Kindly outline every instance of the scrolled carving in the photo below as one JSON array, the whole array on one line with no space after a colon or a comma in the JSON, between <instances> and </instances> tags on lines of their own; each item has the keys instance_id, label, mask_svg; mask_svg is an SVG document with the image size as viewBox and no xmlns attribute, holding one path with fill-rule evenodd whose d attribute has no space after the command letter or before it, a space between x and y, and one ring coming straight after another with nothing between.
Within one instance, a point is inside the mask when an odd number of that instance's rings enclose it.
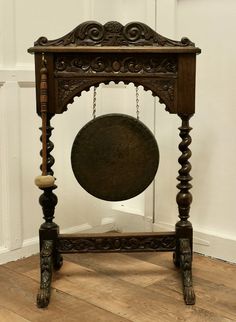
<instances>
[{"instance_id":1,"label":"scrolled carving","mask_svg":"<svg viewBox=\"0 0 236 322\"><path fill-rule=\"evenodd\" d=\"M48 42L48 39L44 36L40 37L34 44L36 46L46 46Z\"/></svg>"},{"instance_id":2,"label":"scrolled carving","mask_svg":"<svg viewBox=\"0 0 236 322\"><path fill-rule=\"evenodd\" d=\"M131 22L126 25L123 30L123 34L128 41L133 42L143 39L149 40L153 34L151 28L150 28L144 24L142 24L135 22Z\"/></svg>"},{"instance_id":3,"label":"scrolled carving","mask_svg":"<svg viewBox=\"0 0 236 322\"><path fill-rule=\"evenodd\" d=\"M106 66L106 62L104 58L102 57L96 57L92 62L91 66L93 71L99 73L99 72L103 72L105 70Z\"/></svg>"},{"instance_id":4,"label":"scrolled carving","mask_svg":"<svg viewBox=\"0 0 236 322\"><path fill-rule=\"evenodd\" d=\"M98 237L83 237L81 236L76 238L64 237L59 237L58 248L60 253L81 252L95 252L99 251L101 252L134 251L150 251L171 250L175 250L176 240L174 235L167 236L161 235L162 236L156 235L158 236L120 236L104 237L106 236Z\"/></svg>"},{"instance_id":5,"label":"scrolled carving","mask_svg":"<svg viewBox=\"0 0 236 322\"><path fill-rule=\"evenodd\" d=\"M96 86L100 83L109 84L110 80L117 84L121 80L119 77L115 78L113 77L109 78L101 77L102 78L75 79L59 78L57 83L58 85L58 102L61 112L65 111L68 103L72 103L75 96L80 96L83 90L89 91L90 87ZM131 78L121 79L126 84L133 83L136 85L142 85L144 88L144 90L151 90L154 96L159 96L160 102L165 104L166 110L170 112L174 112L175 107L174 103L176 80L174 79L158 79L154 80L151 78L139 78L135 77Z\"/></svg>"},{"instance_id":6,"label":"scrolled carving","mask_svg":"<svg viewBox=\"0 0 236 322\"><path fill-rule=\"evenodd\" d=\"M55 76L69 76L69 73L78 74L103 73L130 73L134 74L139 73L146 74L154 73L177 74L177 59L175 55L169 55L169 57L161 55L156 56L151 54L151 55L146 54L145 57L138 55L112 55L108 54L104 55L90 55L81 53L79 56L72 55L62 56L57 56L55 64ZM65 72L62 75L61 72Z\"/></svg>"},{"instance_id":7,"label":"scrolled carving","mask_svg":"<svg viewBox=\"0 0 236 322\"><path fill-rule=\"evenodd\" d=\"M42 249L40 255L41 280L40 284L40 288L38 292L37 299L37 305L39 308L43 308L47 306L48 306L50 298L51 288L52 271L53 267L53 261L52 257L53 249L53 241L51 240L44 240L42 245Z\"/></svg>"},{"instance_id":8,"label":"scrolled carving","mask_svg":"<svg viewBox=\"0 0 236 322\"><path fill-rule=\"evenodd\" d=\"M195 45L188 39L190 38L184 37L181 38L181 43L186 46L190 46Z\"/></svg>"},{"instance_id":9,"label":"scrolled carving","mask_svg":"<svg viewBox=\"0 0 236 322\"><path fill-rule=\"evenodd\" d=\"M122 80L126 84L132 82L136 85L143 85L145 90L151 90L154 96L158 96L161 102L165 104L168 111L173 112L175 108L174 104L176 81L178 70L177 56L173 54L167 56L161 54L157 55L149 53L144 56L141 54L130 55L118 53L114 55L108 53L104 54L84 54L86 53L74 54L58 54L55 60L55 70L54 74L57 79L58 104L60 108L60 111L64 111L68 103L73 101L73 96L79 96L83 90L88 90L92 86L97 85L102 82L107 84L111 81L117 83Z\"/></svg>"},{"instance_id":10,"label":"scrolled carving","mask_svg":"<svg viewBox=\"0 0 236 322\"><path fill-rule=\"evenodd\" d=\"M182 271L183 281L184 295L184 299L186 304L191 305L195 304L195 295L193 287L192 278L192 255L191 251L190 242L188 239L180 239L180 267Z\"/></svg>"},{"instance_id":11,"label":"scrolled carving","mask_svg":"<svg viewBox=\"0 0 236 322\"><path fill-rule=\"evenodd\" d=\"M127 72L134 73L138 73L142 70L143 70L144 65L143 67L142 61L141 63L137 58L133 57L126 57L121 64L121 67L123 64L122 72L127 73ZM146 70L148 70L147 68Z\"/></svg>"},{"instance_id":12,"label":"scrolled carving","mask_svg":"<svg viewBox=\"0 0 236 322\"><path fill-rule=\"evenodd\" d=\"M190 46L194 47L194 44L186 37L179 41L172 40L160 35L148 26L140 22L133 22L129 23L124 26L118 22L114 21L108 22L104 25L94 21L87 21L77 26L77 27L63 37L53 40L49 40L45 37L41 37L35 42L34 46L85 46L89 45L114 46L141 46L139 45L162 47L174 46L183 47Z\"/></svg>"},{"instance_id":13,"label":"scrolled carving","mask_svg":"<svg viewBox=\"0 0 236 322\"><path fill-rule=\"evenodd\" d=\"M64 71L67 67L67 62L64 61L66 60L62 57L61 57L57 59L56 62L56 70L59 71Z\"/></svg>"},{"instance_id":14,"label":"scrolled carving","mask_svg":"<svg viewBox=\"0 0 236 322\"><path fill-rule=\"evenodd\" d=\"M103 25L97 22L85 22L80 25L80 28L78 28L74 29L75 39L74 38L75 43L80 40L79 39L83 40L88 39L94 42L98 42L101 41L104 35L104 33L105 29Z\"/></svg>"}]
</instances>

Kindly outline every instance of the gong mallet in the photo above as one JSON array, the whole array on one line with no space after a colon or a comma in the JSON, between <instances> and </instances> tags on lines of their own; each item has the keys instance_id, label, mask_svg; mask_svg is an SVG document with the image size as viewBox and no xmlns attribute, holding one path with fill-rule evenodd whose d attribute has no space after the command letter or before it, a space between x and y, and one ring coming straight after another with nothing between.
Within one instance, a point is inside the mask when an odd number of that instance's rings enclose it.
<instances>
[{"instance_id":1,"label":"gong mallet","mask_svg":"<svg viewBox=\"0 0 236 322\"><path fill-rule=\"evenodd\" d=\"M40 71L41 76L40 83L40 107L41 111L42 127L42 175L36 177L35 180L35 184L40 188L46 188L53 187L55 182L55 178L51 175L47 175L47 105L48 101L47 86L47 74L46 61L43 53L42 55L42 67Z\"/></svg>"}]
</instances>

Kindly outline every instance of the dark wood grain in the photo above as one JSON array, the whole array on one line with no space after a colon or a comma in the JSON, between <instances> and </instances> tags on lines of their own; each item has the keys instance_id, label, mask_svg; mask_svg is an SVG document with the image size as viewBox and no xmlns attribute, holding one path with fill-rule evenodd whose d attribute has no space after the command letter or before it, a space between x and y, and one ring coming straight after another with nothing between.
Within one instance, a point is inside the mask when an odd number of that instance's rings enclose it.
<instances>
[{"instance_id":1,"label":"dark wood grain","mask_svg":"<svg viewBox=\"0 0 236 322\"><path fill-rule=\"evenodd\" d=\"M178 85L177 89L178 93L177 113L181 116L182 115L193 115L195 111L195 84L196 54L185 54L187 53L178 55L178 82L177 80Z\"/></svg>"},{"instance_id":2,"label":"dark wood grain","mask_svg":"<svg viewBox=\"0 0 236 322\"><path fill-rule=\"evenodd\" d=\"M55 40L48 40L45 36L41 37L34 43L35 47L46 48L52 46L56 48L58 47L71 48L81 46L130 46L134 47L138 46L171 47L169 46L181 48L190 47L195 47L194 43L189 40L188 38L184 37L179 41L170 39L159 34L147 25L140 22L130 22L124 26L120 23L116 21L110 21L103 25L95 21L87 21L80 24L69 33ZM32 48L28 51L33 52L35 48ZM200 52L198 48L195 48L196 52Z\"/></svg>"},{"instance_id":3,"label":"dark wood grain","mask_svg":"<svg viewBox=\"0 0 236 322\"><path fill-rule=\"evenodd\" d=\"M151 321L160 322L172 321L215 322L232 322L236 320L235 294L236 290L234 281L236 274L236 265L234 265L194 254L196 264L193 271L197 301L194 307L188 307L183 304L182 299L181 283L178 270L174 267L169 253L142 253L116 254L71 254L65 255L65 269L54 275L51 304L48 310L40 310L35 307L34 300L34 295L39 285L38 255L6 264L0 267L0 317L8 322L17 321L21 322L25 321L66 321L91 322L95 320L106 322L120 321L147 322ZM110 292L113 296L104 296ZM232 287L228 284L231 280ZM127 302L127 297L131 298Z\"/></svg>"},{"instance_id":4,"label":"dark wood grain","mask_svg":"<svg viewBox=\"0 0 236 322\"><path fill-rule=\"evenodd\" d=\"M175 250L176 240L174 232L164 233L125 233L93 234L85 235L87 234L73 235L59 235L58 240L58 249L60 253L97 252L124 252L165 251L171 251Z\"/></svg>"}]
</instances>

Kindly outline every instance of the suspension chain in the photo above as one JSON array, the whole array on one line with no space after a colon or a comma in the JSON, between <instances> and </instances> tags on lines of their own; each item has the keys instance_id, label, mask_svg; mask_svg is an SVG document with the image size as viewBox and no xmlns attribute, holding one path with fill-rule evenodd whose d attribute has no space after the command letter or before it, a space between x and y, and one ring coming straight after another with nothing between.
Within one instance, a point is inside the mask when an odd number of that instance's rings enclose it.
<instances>
[{"instance_id":1,"label":"suspension chain","mask_svg":"<svg viewBox=\"0 0 236 322\"><path fill-rule=\"evenodd\" d=\"M92 116L93 114L93 119L97 118L96 117L96 103L97 91L95 90L97 90L95 86L94 85L93 100L93 111Z\"/></svg>"},{"instance_id":2,"label":"suspension chain","mask_svg":"<svg viewBox=\"0 0 236 322\"><path fill-rule=\"evenodd\" d=\"M137 85L136 87L136 116L139 121L140 112L139 97L139 90ZM93 100L93 111L92 116L93 114L93 119L97 118L96 117L96 104L97 94L97 90L95 86L94 85Z\"/></svg>"},{"instance_id":3,"label":"suspension chain","mask_svg":"<svg viewBox=\"0 0 236 322\"><path fill-rule=\"evenodd\" d=\"M136 86L136 114L138 121L139 119L140 112L139 99L139 93L138 86Z\"/></svg>"}]
</instances>

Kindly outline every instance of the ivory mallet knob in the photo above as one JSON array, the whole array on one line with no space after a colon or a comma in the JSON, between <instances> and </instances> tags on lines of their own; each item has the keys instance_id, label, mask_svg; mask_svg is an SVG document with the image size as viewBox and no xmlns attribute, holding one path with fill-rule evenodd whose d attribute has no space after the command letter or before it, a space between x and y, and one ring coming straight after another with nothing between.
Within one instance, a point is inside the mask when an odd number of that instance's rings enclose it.
<instances>
[{"instance_id":1,"label":"ivory mallet knob","mask_svg":"<svg viewBox=\"0 0 236 322\"><path fill-rule=\"evenodd\" d=\"M54 186L55 180L55 178L53 176L49 175L44 175L46 176L40 175L42 176L37 176L35 179L35 184L40 188L46 188Z\"/></svg>"}]
</instances>

